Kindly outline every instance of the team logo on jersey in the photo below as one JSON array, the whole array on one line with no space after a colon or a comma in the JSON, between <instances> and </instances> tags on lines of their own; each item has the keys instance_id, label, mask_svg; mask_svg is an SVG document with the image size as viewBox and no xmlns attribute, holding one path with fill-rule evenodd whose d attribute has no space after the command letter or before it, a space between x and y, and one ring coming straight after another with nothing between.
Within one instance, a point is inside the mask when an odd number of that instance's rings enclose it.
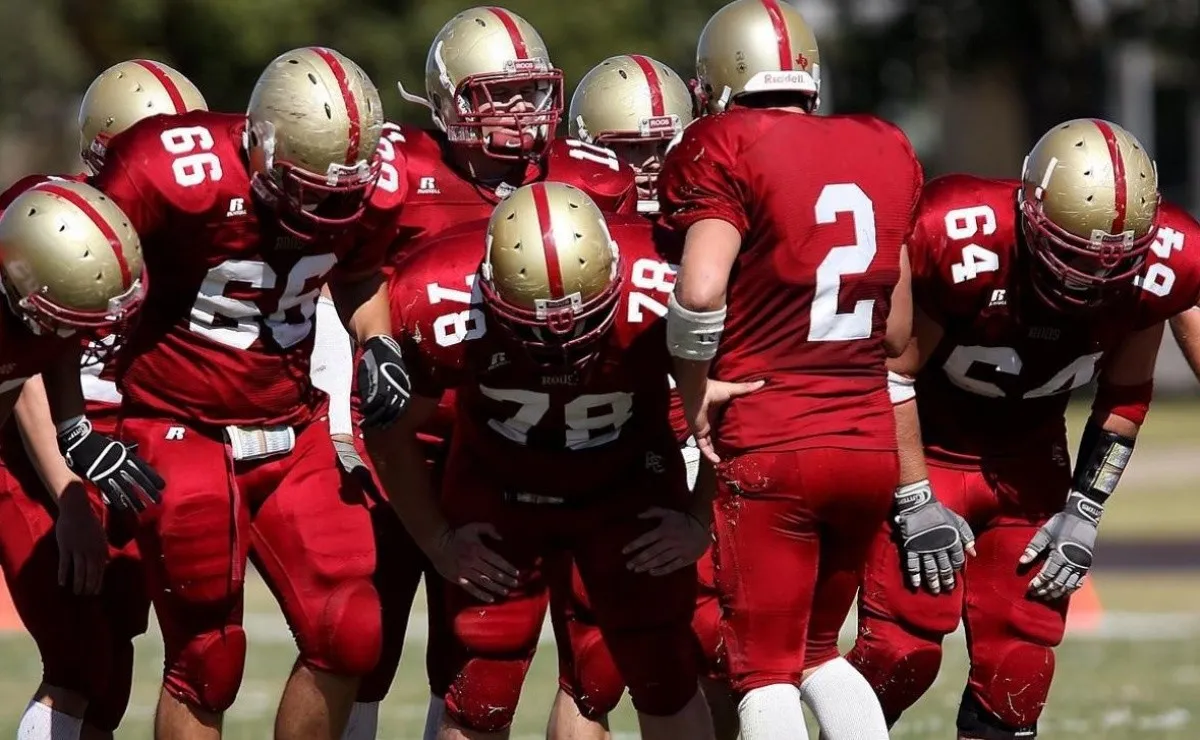
<instances>
[{"instance_id":1,"label":"team logo on jersey","mask_svg":"<svg viewBox=\"0 0 1200 740\"><path fill-rule=\"evenodd\" d=\"M435 178L431 176L424 176L419 179L417 194L440 194L440 190L437 185Z\"/></svg>"},{"instance_id":2,"label":"team logo on jersey","mask_svg":"<svg viewBox=\"0 0 1200 740\"><path fill-rule=\"evenodd\" d=\"M16 363L10 362L8 363L0 364L0 376L5 376L11 373L16 367Z\"/></svg>"},{"instance_id":3,"label":"team logo on jersey","mask_svg":"<svg viewBox=\"0 0 1200 740\"><path fill-rule=\"evenodd\" d=\"M245 202L243 198L231 198L229 204L226 217L244 216L248 213L245 208Z\"/></svg>"},{"instance_id":4,"label":"team logo on jersey","mask_svg":"<svg viewBox=\"0 0 1200 740\"><path fill-rule=\"evenodd\" d=\"M504 352L497 352L492 355L490 361L488 370L493 371L508 365L509 362Z\"/></svg>"},{"instance_id":5,"label":"team logo on jersey","mask_svg":"<svg viewBox=\"0 0 1200 740\"><path fill-rule=\"evenodd\" d=\"M997 306L1004 306L1007 302L1005 289L994 289L988 307Z\"/></svg>"},{"instance_id":6,"label":"team logo on jersey","mask_svg":"<svg viewBox=\"0 0 1200 740\"><path fill-rule=\"evenodd\" d=\"M656 474L661 474L665 471L664 458L662 455L652 451L647 451L645 458L645 469Z\"/></svg>"},{"instance_id":7,"label":"team logo on jersey","mask_svg":"<svg viewBox=\"0 0 1200 740\"><path fill-rule=\"evenodd\" d=\"M173 426L168 427L168 428L165 434L165 439L176 441L183 440L185 435L185 428L182 426Z\"/></svg>"},{"instance_id":8,"label":"team logo on jersey","mask_svg":"<svg viewBox=\"0 0 1200 740\"><path fill-rule=\"evenodd\" d=\"M541 376L541 384L544 386L571 386L580 384L580 377L578 372L570 372L563 374L545 375Z\"/></svg>"},{"instance_id":9,"label":"team logo on jersey","mask_svg":"<svg viewBox=\"0 0 1200 740\"><path fill-rule=\"evenodd\" d=\"M1050 341L1055 341L1059 339L1061 335L1061 331L1058 327L1037 326L1029 328L1028 335L1030 339Z\"/></svg>"}]
</instances>

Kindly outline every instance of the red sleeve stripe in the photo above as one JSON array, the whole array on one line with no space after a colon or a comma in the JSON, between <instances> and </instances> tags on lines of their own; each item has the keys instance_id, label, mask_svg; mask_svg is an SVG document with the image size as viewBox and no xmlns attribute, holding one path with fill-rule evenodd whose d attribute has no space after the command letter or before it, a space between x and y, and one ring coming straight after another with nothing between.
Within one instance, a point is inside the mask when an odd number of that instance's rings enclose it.
<instances>
[{"instance_id":1,"label":"red sleeve stripe","mask_svg":"<svg viewBox=\"0 0 1200 740\"><path fill-rule=\"evenodd\" d=\"M552 299L558 299L564 297L565 293L562 274L548 198L544 183L539 182L531 186L531 193L534 201L536 214L542 238L542 244L547 272L547 277Z\"/></svg>"},{"instance_id":2,"label":"red sleeve stripe","mask_svg":"<svg viewBox=\"0 0 1200 740\"><path fill-rule=\"evenodd\" d=\"M770 18L776 38L779 59L780 71L793 70L793 56L787 27L782 11L777 0L761 0L763 6Z\"/></svg>"},{"instance_id":3,"label":"red sleeve stripe","mask_svg":"<svg viewBox=\"0 0 1200 740\"><path fill-rule=\"evenodd\" d=\"M89 202L76 192L66 187L51 182L40 183L35 189L52 195L68 202L89 218L109 243L112 249L121 273L123 288L128 289L132 287L133 279L122 249L120 240L110 224L101 216Z\"/></svg>"},{"instance_id":4,"label":"red sleeve stripe","mask_svg":"<svg viewBox=\"0 0 1200 740\"><path fill-rule=\"evenodd\" d=\"M358 161L360 153L361 131L361 120L358 106L350 86L345 68L330 49L319 47L311 47L314 52L328 65L338 85L342 97L349 121L348 140L345 159L345 165L352 165Z\"/></svg>"},{"instance_id":5,"label":"red sleeve stripe","mask_svg":"<svg viewBox=\"0 0 1200 740\"><path fill-rule=\"evenodd\" d=\"M630 55L631 59L637 64L646 78L651 98L651 113L653 117L661 117L665 115L661 81L651 61L643 55Z\"/></svg>"},{"instance_id":6,"label":"red sleeve stripe","mask_svg":"<svg viewBox=\"0 0 1200 740\"><path fill-rule=\"evenodd\" d=\"M510 38L517 59L528 59L528 50L519 28L516 22L510 13L505 9L497 7L490 7L486 8L494 15L495 15L504 27Z\"/></svg>"},{"instance_id":7,"label":"red sleeve stripe","mask_svg":"<svg viewBox=\"0 0 1200 740\"><path fill-rule=\"evenodd\" d=\"M1127 184L1122 153L1115 133L1107 122L1096 119L1094 123L1101 133L1107 146L1113 169L1114 185L1114 216L1111 230L1111 234L1121 234L1125 229L1125 224L1127 208Z\"/></svg>"},{"instance_id":8,"label":"red sleeve stripe","mask_svg":"<svg viewBox=\"0 0 1200 740\"><path fill-rule=\"evenodd\" d=\"M158 64L149 60L138 59L133 62L151 73L163 87L171 101L177 115L187 112L187 106L178 87L165 70Z\"/></svg>"}]
</instances>

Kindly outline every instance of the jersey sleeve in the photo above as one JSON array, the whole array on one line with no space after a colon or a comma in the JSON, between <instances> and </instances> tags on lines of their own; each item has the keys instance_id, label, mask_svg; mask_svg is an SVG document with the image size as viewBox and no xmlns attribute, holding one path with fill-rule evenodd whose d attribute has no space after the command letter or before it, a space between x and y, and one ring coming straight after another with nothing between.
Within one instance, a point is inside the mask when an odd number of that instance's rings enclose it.
<instances>
[{"instance_id":1,"label":"jersey sleeve","mask_svg":"<svg viewBox=\"0 0 1200 740\"><path fill-rule=\"evenodd\" d=\"M440 398L445 391L458 385L465 361L463 342L442 347L437 340L440 314L437 306L432 304L428 295L428 282L438 282L427 277L433 275L427 268L429 259L419 259L408 262L403 270L394 271L390 277L388 291L393 333L401 348L415 394L429 398Z\"/></svg>"},{"instance_id":2,"label":"jersey sleeve","mask_svg":"<svg viewBox=\"0 0 1200 740\"><path fill-rule=\"evenodd\" d=\"M1134 283L1139 289L1139 309L1137 326L1142 329L1168 319L1200 303L1200 224L1185 210L1169 203L1163 203L1160 209L1158 230L1143 268Z\"/></svg>"},{"instance_id":3,"label":"jersey sleeve","mask_svg":"<svg viewBox=\"0 0 1200 740\"><path fill-rule=\"evenodd\" d=\"M144 237L159 230L166 220L167 204L155 181L159 177L172 178L165 151L157 136L157 116L141 122L113 138L108 145L104 165L90 183L111 198L130 219L135 230Z\"/></svg>"},{"instance_id":4,"label":"jersey sleeve","mask_svg":"<svg viewBox=\"0 0 1200 740\"><path fill-rule=\"evenodd\" d=\"M698 120L686 129L680 141L667 155L659 181L658 192L662 214L669 226L683 232L698 222L707 219L723 220L732 225L744 238L749 226L743 195L746 189L736 173L736 153L721 125L731 121L720 116Z\"/></svg>"}]
</instances>

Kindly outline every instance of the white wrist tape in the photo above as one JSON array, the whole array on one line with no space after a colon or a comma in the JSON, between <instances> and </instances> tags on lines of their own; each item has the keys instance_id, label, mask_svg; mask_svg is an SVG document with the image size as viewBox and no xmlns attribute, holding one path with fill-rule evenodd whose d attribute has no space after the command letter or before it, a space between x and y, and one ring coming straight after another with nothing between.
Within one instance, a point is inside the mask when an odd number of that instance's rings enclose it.
<instances>
[{"instance_id":1,"label":"white wrist tape","mask_svg":"<svg viewBox=\"0 0 1200 740\"><path fill-rule=\"evenodd\" d=\"M666 327L668 349L672 356L687 360L702 361L710 360L715 356L724 327L724 322L727 312L726 307L711 311L700 312L687 309L680 305L672 292L668 300L667 329Z\"/></svg>"},{"instance_id":2,"label":"white wrist tape","mask_svg":"<svg viewBox=\"0 0 1200 740\"><path fill-rule=\"evenodd\" d=\"M900 404L915 398L915 379L892 371L888 371L887 376L888 392L893 405Z\"/></svg>"},{"instance_id":3,"label":"white wrist tape","mask_svg":"<svg viewBox=\"0 0 1200 740\"><path fill-rule=\"evenodd\" d=\"M316 324L314 346L311 360L310 375L314 386L328 394L329 398L329 416L330 434L353 435L350 401L353 367L353 353L351 341L331 299L322 296L318 301L315 319Z\"/></svg>"}]
</instances>

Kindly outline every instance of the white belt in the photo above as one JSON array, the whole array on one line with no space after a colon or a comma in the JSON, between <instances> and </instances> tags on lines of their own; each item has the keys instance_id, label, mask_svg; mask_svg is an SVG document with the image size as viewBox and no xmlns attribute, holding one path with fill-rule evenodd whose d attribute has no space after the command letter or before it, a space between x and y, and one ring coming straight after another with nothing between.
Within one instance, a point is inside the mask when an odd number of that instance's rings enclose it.
<instances>
[{"instance_id":1,"label":"white belt","mask_svg":"<svg viewBox=\"0 0 1200 740\"><path fill-rule=\"evenodd\" d=\"M233 458L237 461L253 460L282 455L291 452L295 445L295 432L291 426L245 427L230 425L225 428L226 438L231 447Z\"/></svg>"}]
</instances>

